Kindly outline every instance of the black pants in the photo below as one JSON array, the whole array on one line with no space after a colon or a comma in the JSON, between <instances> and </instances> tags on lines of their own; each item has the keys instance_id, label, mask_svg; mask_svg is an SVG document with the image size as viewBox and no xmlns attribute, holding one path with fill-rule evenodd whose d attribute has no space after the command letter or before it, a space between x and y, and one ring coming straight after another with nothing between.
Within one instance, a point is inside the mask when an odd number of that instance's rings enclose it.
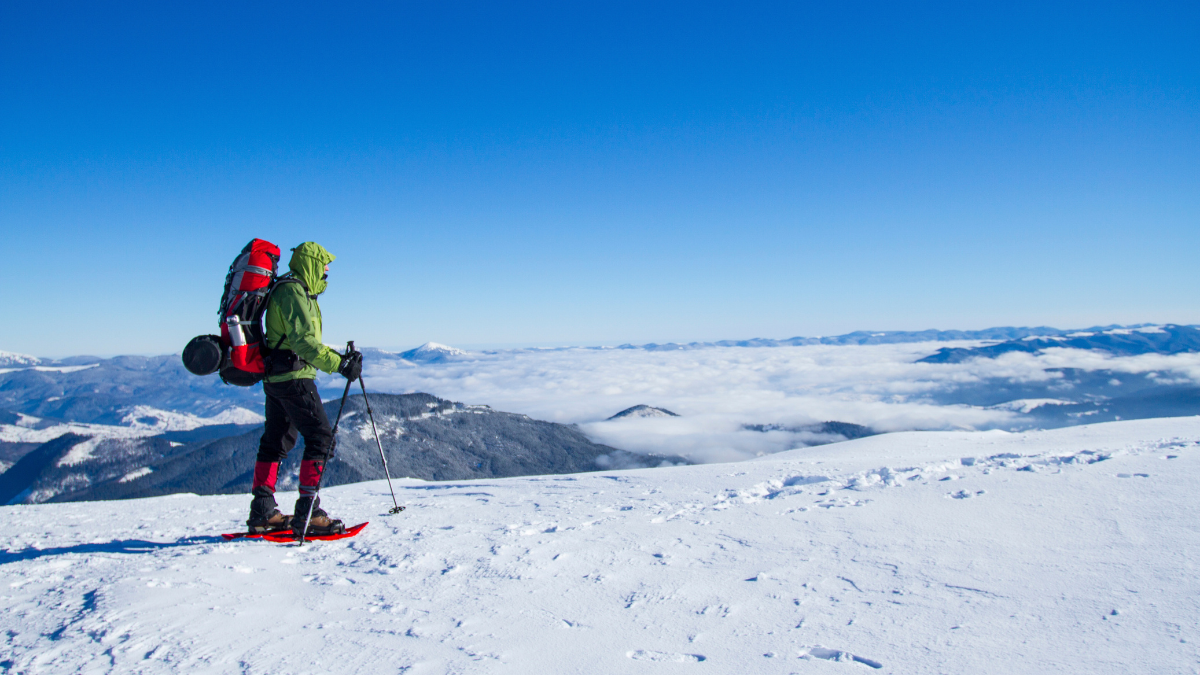
<instances>
[{"instance_id":1,"label":"black pants","mask_svg":"<svg viewBox=\"0 0 1200 675\"><path fill-rule=\"evenodd\" d=\"M328 459L333 440L332 430L313 379L297 379L283 382L263 384L266 400L265 410L266 422L257 457L258 462L281 462L294 447L299 435L303 435L306 443L302 460L325 463Z\"/></svg>"}]
</instances>

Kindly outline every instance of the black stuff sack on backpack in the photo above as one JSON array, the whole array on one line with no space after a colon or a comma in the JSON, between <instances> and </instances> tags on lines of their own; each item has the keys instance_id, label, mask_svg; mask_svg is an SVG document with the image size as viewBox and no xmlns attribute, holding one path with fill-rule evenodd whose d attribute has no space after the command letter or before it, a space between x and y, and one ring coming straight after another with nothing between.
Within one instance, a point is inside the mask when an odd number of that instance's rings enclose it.
<instances>
[{"instance_id":1,"label":"black stuff sack on backpack","mask_svg":"<svg viewBox=\"0 0 1200 675\"><path fill-rule=\"evenodd\" d=\"M192 339L183 350L182 359L186 369L194 375L205 376L218 372L226 355L225 351L222 346L220 336L212 335L202 335Z\"/></svg>"}]
</instances>

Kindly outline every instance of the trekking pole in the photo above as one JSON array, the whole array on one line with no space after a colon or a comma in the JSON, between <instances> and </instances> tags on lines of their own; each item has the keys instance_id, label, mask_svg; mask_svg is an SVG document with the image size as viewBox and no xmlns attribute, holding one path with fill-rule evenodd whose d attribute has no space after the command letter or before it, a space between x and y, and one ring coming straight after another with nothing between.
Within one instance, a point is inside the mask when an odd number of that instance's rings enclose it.
<instances>
[{"instance_id":1,"label":"trekking pole","mask_svg":"<svg viewBox=\"0 0 1200 675\"><path fill-rule=\"evenodd\" d=\"M344 407L352 382L348 380L342 397L335 423L332 429L332 440L329 457L325 465L331 462L336 451L337 437L337 432ZM317 494L314 494L314 498L310 503L308 512L306 516L303 530L300 533L298 540L299 546L305 542L305 537L316 501ZM316 492L319 493L320 486L324 472L324 466L318 477ZM347 348L347 353L354 351L354 342L349 340Z\"/></svg>"},{"instance_id":2,"label":"trekking pole","mask_svg":"<svg viewBox=\"0 0 1200 675\"><path fill-rule=\"evenodd\" d=\"M360 373L359 380L363 395L364 401L380 454L383 466L393 501L394 507L388 511L389 515L398 513L406 509L398 504L390 478L390 473L388 469L386 457L383 450L376 427L365 388L365 383Z\"/></svg>"}]
</instances>

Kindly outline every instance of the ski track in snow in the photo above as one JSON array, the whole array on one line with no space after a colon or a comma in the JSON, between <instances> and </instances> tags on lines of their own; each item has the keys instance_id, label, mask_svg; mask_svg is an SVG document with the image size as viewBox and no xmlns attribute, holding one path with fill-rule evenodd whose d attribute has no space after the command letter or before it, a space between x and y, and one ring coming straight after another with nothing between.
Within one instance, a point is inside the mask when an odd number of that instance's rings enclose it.
<instances>
[{"instance_id":1,"label":"ski track in snow","mask_svg":"<svg viewBox=\"0 0 1200 675\"><path fill-rule=\"evenodd\" d=\"M177 495L133 501L2 507L8 532L0 538L3 672L20 673L830 673L1197 672L1200 604L1193 557L1200 542L1195 485L1200 475L1200 417L1115 423L1031 433L912 432L788 452L748 462L648 470L442 483L396 481L403 514L382 516L391 501L383 481L327 489L324 502L348 523L373 521L357 538L298 547L254 541L221 542L218 533L240 529L249 497Z\"/></svg>"}]
</instances>

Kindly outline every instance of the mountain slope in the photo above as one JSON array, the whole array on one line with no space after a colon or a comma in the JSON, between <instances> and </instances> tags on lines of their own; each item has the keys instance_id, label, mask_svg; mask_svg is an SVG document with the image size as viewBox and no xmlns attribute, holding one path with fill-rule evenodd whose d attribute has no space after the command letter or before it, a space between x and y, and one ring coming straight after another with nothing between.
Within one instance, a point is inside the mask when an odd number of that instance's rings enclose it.
<instances>
[{"instance_id":1,"label":"mountain slope","mask_svg":"<svg viewBox=\"0 0 1200 675\"><path fill-rule=\"evenodd\" d=\"M31 367L39 365L42 360L36 357L30 355L10 352L0 350L0 368L20 368Z\"/></svg>"},{"instance_id":2,"label":"mountain slope","mask_svg":"<svg viewBox=\"0 0 1200 675\"><path fill-rule=\"evenodd\" d=\"M591 442L577 428L531 419L525 416L442 400L427 394L372 395L370 402L392 475L436 480L452 480L522 475L559 474L618 468L634 468L688 463L682 458L634 454ZM62 459L89 440L79 435L49 445L51 456L37 450L0 477L0 494L12 494L3 504L28 490L20 501L69 501L142 497L182 492L203 494L248 493L262 429L258 426L229 437L177 446L166 437L107 441L91 448L83 459L67 465ZM349 396L339 429L337 454L327 467L323 485L329 486L378 479L384 474L362 396ZM295 486L303 445L302 441L281 468L280 489ZM324 405L331 421L337 417L338 400Z\"/></svg>"},{"instance_id":3,"label":"mountain slope","mask_svg":"<svg viewBox=\"0 0 1200 675\"><path fill-rule=\"evenodd\" d=\"M150 474L150 466L178 454L178 446L161 437L119 438L68 433L48 442L21 457L11 468L0 475L0 504L19 503L36 503L62 499L66 496L103 494L105 484L126 485L132 480Z\"/></svg>"}]
</instances>

